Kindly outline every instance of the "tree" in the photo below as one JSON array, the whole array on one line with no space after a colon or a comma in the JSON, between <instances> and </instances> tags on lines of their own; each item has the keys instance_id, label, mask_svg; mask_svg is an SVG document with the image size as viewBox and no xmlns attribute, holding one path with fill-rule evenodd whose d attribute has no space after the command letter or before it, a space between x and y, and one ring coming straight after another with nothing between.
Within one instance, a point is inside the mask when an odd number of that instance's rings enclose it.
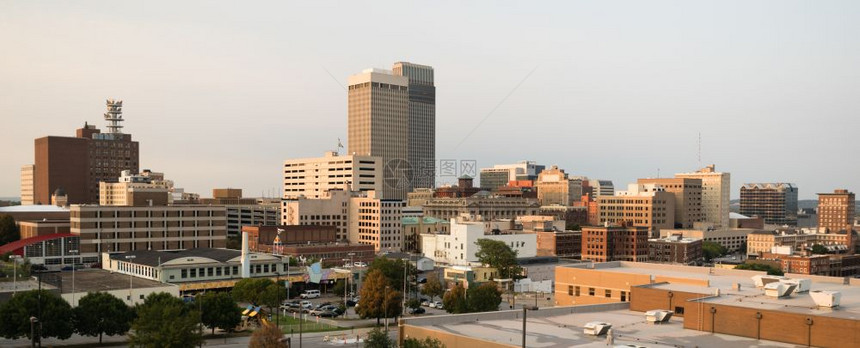
<instances>
[{"instance_id":1,"label":"tree","mask_svg":"<svg viewBox=\"0 0 860 348\"><path fill-rule=\"evenodd\" d=\"M202 333L199 326L200 313L191 305L187 305L180 299L164 292L149 294L143 303L136 306L137 317L132 326L132 330L130 334L129 347L194 347L202 342Z\"/></svg>"},{"instance_id":2,"label":"tree","mask_svg":"<svg viewBox=\"0 0 860 348\"><path fill-rule=\"evenodd\" d=\"M100 345L104 334L111 336L118 335L125 335L129 330L135 314L132 308L126 305L124 301L110 294L101 292L89 293L80 299L77 307L72 310L73 314L73 322L76 333L86 336L98 336Z\"/></svg>"},{"instance_id":3,"label":"tree","mask_svg":"<svg viewBox=\"0 0 860 348\"><path fill-rule=\"evenodd\" d=\"M30 338L31 326L30 317L38 317L41 324L41 337L55 337L61 339L68 339L73 334L72 313L70 305L58 295L46 290L31 290L33 291L20 292L0 307L0 335L6 338L15 339L21 337ZM39 299L41 295L41 316L39 316Z\"/></svg>"},{"instance_id":4,"label":"tree","mask_svg":"<svg viewBox=\"0 0 860 348\"><path fill-rule=\"evenodd\" d=\"M721 244L709 241L704 241L702 247L703 255L706 261L710 261L715 258L725 255L727 252L727 248L722 245Z\"/></svg>"},{"instance_id":5,"label":"tree","mask_svg":"<svg viewBox=\"0 0 860 348\"><path fill-rule=\"evenodd\" d=\"M405 339L402 348L445 348L445 346L440 340L433 338L429 337L425 337L423 341L415 338L409 338Z\"/></svg>"},{"instance_id":6,"label":"tree","mask_svg":"<svg viewBox=\"0 0 860 348\"><path fill-rule=\"evenodd\" d=\"M250 339L249 346L251 348L287 348L288 346L283 339L284 334L277 326L271 323L262 325L262 327L254 331Z\"/></svg>"},{"instance_id":7,"label":"tree","mask_svg":"<svg viewBox=\"0 0 860 348\"><path fill-rule=\"evenodd\" d=\"M378 326L368 333L367 337L364 342L364 348L395 348L396 344L390 337L387 332L383 331Z\"/></svg>"},{"instance_id":8,"label":"tree","mask_svg":"<svg viewBox=\"0 0 860 348\"><path fill-rule=\"evenodd\" d=\"M442 280L441 282L437 273L433 272L428 274L426 282L421 290L421 293L431 297L431 300L435 299L435 297L442 297L445 293L447 286Z\"/></svg>"},{"instance_id":9,"label":"tree","mask_svg":"<svg viewBox=\"0 0 860 348\"><path fill-rule=\"evenodd\" d=\"M202 323L211 329L213 334L216 327L228 332L232 332L236 326L240 325L241 319L241 312L236 301L232 297L229 293L223 292L208 292L198 297L201 302L199 307L202 308L201 318Z\"/></svg>"},{"instance_id":10,"label":"tree","mask_svg":"<svg viewBox=\"0 0 860 348\"><path fill-rule=\"evenodd\" d=\"M413 298L406 301L406 306L407 308L416 309L420 307L421 303L418 299L414 298Z\"/></svg>"},{"instance_id":11,"label":"tree","mask_svg":"<svg viewBox=\"0 0 860 348\"><path fill-rule=\"evenodd\" d=\"M474 243L478 246L478 250L475 255L481 263L497 269L501 278L512 278L520 275L522 270L517 263L517 251L512 249L509 245L502 241L491 240L481 238Z\"/></svg>"},{"instance_id":12,"label":"tree","mask_svg":"<svg viewBox=\"0 0 860 348\"><path fill-rule=\"evenodd\" d=\"M16 224L14 218L10 215L4 214L0 216L0 245L6 244L20 239L20 235L18 226Z\"/></svg>"},{"instance_id":13,"label":"tree","mask_svg":"<svg viewBox=\"0 0 860 348\"><path fill-rule=\"evenodd\" d=\"M399 290L403 290L404 274L405 272L410 275L415 273L415 269L408 261L395 259L390 259L384 256L374 259L368 267L368 272L375 270L379 270L388 280L392 288ZM414 285L409 283L407 291L414 291ZM407 268L404 273L404 267L408 267Z\"/></svg>"},{"instance_id":14,"label":"tree","mask_svg":"<svg viewBox=\"0 0 860 348\"><path fill-rule=\"evenodd\" d=\"M332 291L335 295L339 297L343 297L346 290L346 287L345 282L343 279L339 279L335 282L337 283L332 287Z\"/></svg>"},{"instance_id":15,"label":"tree","mask_svg":"<svg viewBox=\"0 0 860 348\"><path fill-rule=\"evenodd\" d=\"M366 276L360 294L360 298L357 310L358 314L363 318L376 318L378 323L381 317L399 316L402 311L400 304L402 297L400 292L390 287L388 280L379 269L370 271Z\"/></svg>"},{"instance_id":16,"label":"tree","mask_svg":"<svg viewBox=\"0 0 860 348\"><path fill-rule=\"evenodd\" d=\"M826 254L828 253L828 249L824 246L820 244L814 244L811 249L812 253L815 254Z\"/></svg>"},{"instance_id":17,"label":"tree","mask_svg":"<svg viewBox=\"0 0 860 348\"><path fill-rule=\"evenodd\" d=\"M735 266L735 269L748 270L762 271L766 271L768 275L774 275L781 276L785 273L780 269L776 267L770 265L758 263L746 263Z\"/></svg>"},{"instance_id":18,"label":"tree","mask_svg":"<svg viewBox=\"0 0 860 348\"><path fill-rule=\"evenodd\" d=\"M465 289L457 283L450 291L446 292L443 298L443 304L444 308L448 313L452 313L456 314L461 313L468 313L468 306L466 302L465 293Z\"/></svg>"},{"instance_id":19,"label":"tree","mask_svg":"<svg viewBox=\"0 0 860 348\"><path fill-rule=\"evenodd\" d=\"M257 305L266 305L272 307L279 305L277 302L277 287L273 287L275 282L267 278L246 278L237 282L234 286L231 293L235 300L247 302ZM283 284L276 284L282 288Z\"/></svg>"},{"instance_id":20,"label":"tree","mask_svg":"<svg viewBox=\"0 0 860 348\"><path fill-rule=\"evenodd\" d=\"M496 284L492 282L488 282L476 287L471 287L467 293L467 306L469 312L476 312L497 311L502 300L500 292Z\"/></svg>"}]
</instances>

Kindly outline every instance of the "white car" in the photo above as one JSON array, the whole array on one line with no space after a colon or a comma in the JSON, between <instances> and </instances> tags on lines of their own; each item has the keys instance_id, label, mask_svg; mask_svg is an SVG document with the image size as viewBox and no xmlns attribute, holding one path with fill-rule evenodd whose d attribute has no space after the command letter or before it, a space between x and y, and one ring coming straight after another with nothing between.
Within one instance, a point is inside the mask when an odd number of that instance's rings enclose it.
<instances>
[{"instance_id":1,"label":"white car","mask_svg":"<svg viewBox=\"0 0 860 348\"><path fill-rule=\"evenodd\" d=\"M357 267L366 267L369 265L365 262L364 262L358 261L360 262L354 262L354 266Z\"/></svg>"},{"instance_id":2,"label":"white car","mask_svg":"<svg viewBox=\"0 0 860 348\"><path fill-rule=\"evenodd\" d=\"M441 301L437 301L431 304L432 309L433 308L442 309L444 309L443 303Z\"/></svg>"},{"instance_id":3,"label":"white car","mask_svg":"<svg viewBox=\"0 0 860 348\"><path fill-rule=\"evenodd\" d=\"M320 296L320 291L318 290L306 290L299 296L304 299L319 298Z\"/></svg>"}]
</instances>

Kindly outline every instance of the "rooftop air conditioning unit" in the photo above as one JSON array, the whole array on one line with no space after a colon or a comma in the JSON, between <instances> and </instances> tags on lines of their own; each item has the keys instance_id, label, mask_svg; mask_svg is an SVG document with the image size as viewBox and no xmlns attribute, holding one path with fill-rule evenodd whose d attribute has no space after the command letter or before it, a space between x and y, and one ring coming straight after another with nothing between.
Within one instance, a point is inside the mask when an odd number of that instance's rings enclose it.
<instances>
[{"instance_id":1,"label":"rooftop air conditioning unit","mask_svg":"<svg viewBox=\"0 0 860 348\"><path fill-rule=\"evenodd\" d=\"M761 275L758 275L751 277L754 282L755 286L758 288L764 287L765 285L773 282L777 282L782 279L788 279L786 278L781 276Z\"/></svg>"},{"instance_id":2,"label":"rooftop air conditioning unit","mask_svg":"<svg viewBox=\"0 0 860 348\"><path fill-rule=\"evenodd\" d=\"M778 298L783 297L790 296L792 292L796 289L797 285L792 284L788 284L777 282L773 282L775 283L770 283L764 286L765 294L766 296Z\"/></svg>"},{"instance_id":3,"label":"rooftop air conditioning unit","mask_svg":"<svg viewBox=\"0 0 860 348\"><path fill-rule=\"evenodd\" d=\"M611 328L612 324L604 322L596 321L586 323L583 331L585 335L600 336L606 334L610 328Z\"/></svg>"},{"instance_id":4,"label":"rooftop air conditioning unit","mask_svg":"<svg viewBox=\"0 0 860 348\"><path fill-rule=\"evenodd\" d=\"M817 290L809 293L816 305L820 307L834 308L839 306L841 298L841 293L837 291Z\"/></svg>"},{"instance_id":5,"label":"rooftop air conditioning unit","mask_svg":"<svg viewBox=\"0 0 860 348\"><path fill-rule=\"evenodd\" d=\"M807 292L811 289L811 285L812 283L811 279L798 278L800 279L781 279L779 282L790 285L796 285L797 287L795 291L796 293Z\"/></svg>"},{"instance_id":6,"label":"rooftop air conditioning unit","mask_svg":"<svg viewBox=\"0 0 860 348\"><path fill-rule=\"evenodd\" d=\"M646 317L646 321L653 323L664 323L669 321L673 314L673 312L668 310L650 310L645 313Z\"/></svg>"}]
</instances>

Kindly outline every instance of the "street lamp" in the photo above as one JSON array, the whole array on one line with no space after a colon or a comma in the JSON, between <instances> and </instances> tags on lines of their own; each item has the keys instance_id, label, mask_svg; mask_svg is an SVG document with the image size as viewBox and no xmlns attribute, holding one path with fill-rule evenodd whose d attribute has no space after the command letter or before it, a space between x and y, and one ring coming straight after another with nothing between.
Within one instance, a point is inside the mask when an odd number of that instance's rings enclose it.
<instances>
[{"instance_id":1,"label":"street lamp","mask_svg":"<svg viewBox=\"0 0 860 348\"><path fill-rule=\"evenodd\" d=\"M526 348L526 332L527 312L529 310L538 310L538 306L528 306L524 305L523 308L523 323L522 344L522 348Z\"/></svg>"},{"instance_id":2,"label":"street lamp","mask_svg":"<svg viewBox=\"0 0 860 348\"><path fill-rule=\"evenodd\" d=\"M130 262L131 263L133 261L127 261L127 268L129 276L129 301L131 306L133 306L133 299L132 295L133 285L133 279ZM127 260L132 260L136 258L136 256L134 255L127 255L123 257Z\"/></svg>"},{"instance_id":3,"label":"street lamp","mask_svg":"<svg viewBox=\"0 0 860 348\"><path fill-rule=\"evenodd\" d=\"M21 256L17 255L11 255L10 258L13 264L13 295L14 297L17 292L17 271L18 265L17 260L21 258Z\"/></svg>"},{"instance_id":4,"label":"street lamp","mask_svg":"<svg viewBox=\"0 0 860 348\"><path fill-rule=\"evenodd\" d=\"M31 347L34 348L36 347L35 325L39 321L38 318L31 316L29 319L31 328L30 332L31 338Z\"/></svg>"},{"instance_id":5,"label":"street lamp","mask_svg":"<svg viewBox=\"0 0 860 348\"><path fill-rule=\"evenodd\" d=\"M71 305L76 307L75 298L76 289L75 286L75 280L76 258L72 258L72 301ZM73 250L68 250L68 253L76 255L76 256L79 255L79 250L75 249L71 249Z\"/></svg>"},{"instance_id":6,"label":"street lamp","mask_svg":"<svg viewBox=\"0 0 860 348\"><path fill-rule=\"evenodd\" d=\"M385 330L387 334L389 329L388 320L388 316L387 305L388 303L387 298L387 294L390 287L391 286L386 286L384 290L383 302L385 319Z\"/></svg>"}]
</instances>

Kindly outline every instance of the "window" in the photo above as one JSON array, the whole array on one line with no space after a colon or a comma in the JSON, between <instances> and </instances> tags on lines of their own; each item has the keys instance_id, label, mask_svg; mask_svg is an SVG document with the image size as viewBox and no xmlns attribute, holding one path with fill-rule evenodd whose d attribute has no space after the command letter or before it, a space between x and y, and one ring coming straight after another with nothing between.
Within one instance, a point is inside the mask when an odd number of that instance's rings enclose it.
<instances>
[{"instance_id":1,"label":"window","mask_svg":"<svg viewBox=\"0 0 860 348\"><path fill-rule=\"evenodd\" d=\"M608 289L606 290L605 291L605 297L607 298L611 298L612 294L612 291Z\"/></svg>"},{"instance_id":2,"label":"window","mask_svg":"<svg viewBox=\"0 0 860 348\"><path fill-rule=\"evenodd\" d=\"M626 302L626 295L627 295L626 291L622 291L621 290L620 295L621 302Z\"/></svg>"},{"instance_id":3,"label":"window","mask_svg":"<svg viewBox=\"0 0 860 348\"><path fill-rule=\"evenodd\" d=\"M195 278L196 276L196 269L191 269L190 272L190 276L191 278Z\"/></svg>"},{"instance_id":4,"label":"window","mask_svg":"<svg viewBox=\"0 0 860 348\"><path fill-rule=\"evenodd\" d=\"M589 296L595 296L595 288L589 288Z\"/></svg>"},{"instance_id":5,"label":"window","mask_svg":"<svg viewBox=\"0 0 860 348\"><path fill-rule=\"evenodd\" d=\"M678 307L676 306L674 310L675 314L683 315L684 313L684 307Z\"/></svg>"},{"instance_id":6,"label":"window","mask_svg":"<svg viewBox=\"0 0 860 348\"><path fill-rule=\"evenodd\" d=\"M580 288L581 287L577 286L575 288L575 296L580 296Z\"/></svg>"},{"instance_id":7,"label":"window","mask_svg":"<svg viewBox=\"0 0 860 348\"><path fill-rule=\"evenodd\" d=\"M573 296L574 294L574 286L570 285L568 287L568 294L569 296Z\"/></svg>"}]
</instances>

